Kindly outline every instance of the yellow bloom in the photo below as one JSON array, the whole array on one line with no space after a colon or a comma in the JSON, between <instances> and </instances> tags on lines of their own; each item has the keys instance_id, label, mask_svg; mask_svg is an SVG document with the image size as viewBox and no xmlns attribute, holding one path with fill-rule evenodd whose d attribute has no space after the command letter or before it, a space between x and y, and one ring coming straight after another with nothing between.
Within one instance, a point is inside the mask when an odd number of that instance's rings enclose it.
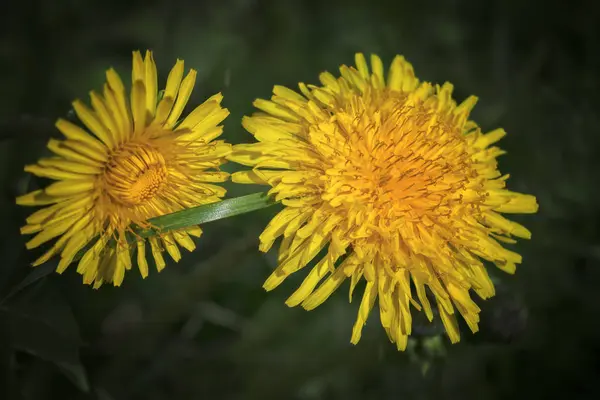
<instances>
[{"instance_id":1,"label":"yellow bloom","mask_svg":"<svg viewBox=\"0 0 600 400\"><path fill-rule=\"evenodd\" d=\"M321 86L299 84L302 95L284 87L275 85L271 101L259 99L253 104L263 112L244 118L243 125L260 143L236 145L229 159L255 168L232 175L233 182L271 185L270 193L286 207L270 221L260 238L260 250L267 252L277 238L283 235L276 269L263 285L266 290L273 290L289 275L303 268L315 257L319 260L298 289L286 302L289 306L301 305L309 311L322 304L346 279L350 277L350 295L361 278L365 278L366 285L351 338L353 344L360 340L362 328L378 297L381 322L391 340L401 350L405 349L411 330L411 305L432 320L433 313L425 287L430 289L451 342L459 341L455 309L462 315L473 332L477 331L479 309L469 296L471 288L482 298L494 296L494 287L480 258L489 261L508 273L514 273L516 264L521 262L521 255L501 247L499 241L513 243L511 236L530 238L530 232L522 226L503 217L500 213L534 213L538 208L535 197L504 189L508 175L500 176L495 158L504 152L492 145L506 134L501 128L483 135L477 124L467 118L477 99L471 96L458 106L451 97L452 85L448 83L440 86L418 81L410 64L399 56L394 59L386 80L380 57L371 56L371 73L363 54L356 54L356 68L342 66L340 79L327 72L320 74Z\"/></svg>"},{"instance_id":2,"label":"yellow bloom","mask_svg":"<svg viewBox=\"0 0 600 400\"><path fill-rule=\"evenodd\" d=\"M63 119L57 121L56 126L67 140L50 140L48 147L56 156L42 159L36 164L26 166L25 170L35 175L56 180L48 186L17 198L17 204L29 206L48 206L37 211L27 218L27 225L21 229L23 234L38 233L27 244L27 248L35 248L52 239L59 238L48 251L32 264L38 266L57 254L62 255L57 270L61 274L82 248L91 245L79 262L77 271L83 275L84 282L98 287L104 282L111 282L116 286L121 285L126 270L131 268L131 251L137 250L137 262L142 277L148 276L145 241L141 238L128 245L126 234L132 224L148 228L147 219L191 207L219 201L226 190L209 182L222 182L228 179L228 174L218 169L232 149L224 141L214 141L222 132L222 126L217 126L228 116L228 110L221 107L222 94L214 95L188 115L182 122L178 122L193 89L197 73L193 69L184 77L184 62L179 59L169 74L162 99L158 99L157 72L152 53L147 51L144 60L139 52L133 52L132 88L129 100L119 75L112 69L107 71L103 95L91 91L92 110L78 100L73 103L74 110L87 130ZM176 262L181 258L179 246L191 251L196 247L190 236L200 237L201 227L192 227L150 238L151 251L159 271L164 268L163 247ZM117 246L109 244L110 239L116 240Z\"/></svg>"}]
</instances>

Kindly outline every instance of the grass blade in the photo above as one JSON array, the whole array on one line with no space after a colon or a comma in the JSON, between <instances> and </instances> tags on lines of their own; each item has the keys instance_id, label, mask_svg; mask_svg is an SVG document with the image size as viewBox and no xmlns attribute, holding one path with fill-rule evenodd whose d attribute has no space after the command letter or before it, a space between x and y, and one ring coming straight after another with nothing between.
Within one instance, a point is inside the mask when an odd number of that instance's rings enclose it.
<instances>
[{"instance_id":1,"label":"grass blade","mask_svg":"<svg viewBox=\"0 0 600 400\"><path fill-rule=\"evenodd\" d=\"M219 202L187 209L151 219L147 221L158 228L162 232L179 229L214 221L258 210L271 206L277 203L271 198L270 199L264 191L230 199L223 200ZM143 229L135 232L143 237L147 237L155 235L154 229Z\"/></svg>"}]
</instances>

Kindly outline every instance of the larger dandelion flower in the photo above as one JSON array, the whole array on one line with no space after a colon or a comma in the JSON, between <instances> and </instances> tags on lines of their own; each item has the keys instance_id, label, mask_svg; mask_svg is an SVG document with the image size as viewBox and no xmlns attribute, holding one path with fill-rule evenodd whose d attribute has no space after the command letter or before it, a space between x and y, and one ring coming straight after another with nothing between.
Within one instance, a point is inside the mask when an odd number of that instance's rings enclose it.
<instances>
[{"instance_id":1,"label":"larger dandelion flower","mask_svg":"<svg viewBox=\"0 0 600 400\"><path fill-rule=\"evenodd\" d=\"M229 113L221 106L222 94L214 95L179 122L195 83L196 71L192 70L184 77L184 62L179 60L170 72L162 98L158 101L157 72L151 52L147 52L144 60L139 52L134 52L131 94L128 100L122 80L113 69L108 70L103 95L91 92L92 110L78 100L73 103L74 111L88 131L62 118L55 124L67 140L50 140L48 147L56 156L41 159L37 164L26 166L25 170L35 175L56 180L47 187L19 197L16 203L28 206L48 206L37 211L27 218L27 225L21 229L24 234L38 233L27 244L27 248L35 248L52 239L59 237L51 248L32 264L39 265L59 253L61 257L56 271L63 272L81 249L90 246L80 260L77 269L86 283L93 283L96 288L104 282L112 282L116 287L123 282L125 271L132 267L131 252L137 250L137 263L142 277L148 276L145 241L127 234L131 226L149 227L148 219L191 207L219 201L226 190L209 182L224 182L229 176L218 169L231 149L229 144L214 140L223 132L220 123ZM176 262L181 258L179 246L191 251L196 247L190 236L200 237L202 230L196 226L149 238L151 250L159 272L166 264L161 252L165 249Z\"/></svg>"},{"instance_id":2,"label":"larger dandelion flower","mask_svg":"<svg viewBox=\"0 0 600 400\"><path fill-rule=\"evenodd\" d=\"M270 221L260 238L260 249L266 253L278 237L283 235L276 269L263 285L270 291L326 250L298 289L286 302L290 306L302 305L308 311L322 304L346 279L350 278L350 300L356 284L364 278L366 285L351 338L353 344L360 340L362 328L378 298L381 322L391 340L401 350L405 349L411 330L411 305L432 320L433 312L426 289L430 289L451 342L459 341L456 310L461 314L473 332L477 331L479 309L468 293L471 289L482 298L494 296L494 287L481 260L489 261L508 273L513 273L522 256L502 247L499 242L514 242L512 236L530 238L530 232L522 226L503 217L500 213L531 213L537 210L536 197L505 190L506 178L497 169L496 157L504 152L492 144L506 134L501 128L483 135L477 124L467 119L477 99L471 96L458 106L451 97L452 85L448 83L440 86L418 81L410 64L398 55L394 60L386 80L382 63L376 55L371 58L371 73L363 55L357 54L355 68L342 66L340 79L327 72L320 74L321 86L299 84L302 95L281 86L275 86L272 101L256 100L254 105L263 112L244 119L243 125L260 143L236 145L229 159L255 168L232 175L235 182L271 185L270 193L286 207Z\"/></svg>"}]
</instances>

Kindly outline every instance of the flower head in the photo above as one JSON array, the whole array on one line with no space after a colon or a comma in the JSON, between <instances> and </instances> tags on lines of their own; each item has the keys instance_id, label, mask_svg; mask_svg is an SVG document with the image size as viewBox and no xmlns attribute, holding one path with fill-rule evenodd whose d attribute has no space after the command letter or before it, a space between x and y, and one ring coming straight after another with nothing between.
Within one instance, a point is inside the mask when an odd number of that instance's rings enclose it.
<instances>
[{"instance_id":1,"label":"flower head","mask_svg":"<svg viewBox=\"0 0 600 400\"><path fill-rule=\"evenodd\" d=\"M139 52L134 52L131 93L129 99L118 74L112 68L108 72L102 95L91 91L91 109L78 100L73 103L75 112L87 130L61 118L55 124L66 140L50 140L47 147L55 154L51 158L42 158L37 164L25 166L25 170L35 175L57 181L48 186L17 198L17 204L29 206L48 206L37 211L27 218L27 225L21 229L23 234L38 233L26 243L28 248L35 248L52 239L58 238L50 249L32 264L39 265L59 253L61 257L56 271L63 272L79 252L88 247L78 265L78 272L83 275L84 282L98 287L104 282L111 282L116 286L121 285L126 270L131 268L131 252L137 250L137 262L142 277L148 276L145 242L141 237L132 242L126 238L131 226L149 227L148 219L186 208L219 201L226 189L209 183L227 181L228 174L218 170L232 148L228 143L213 140L222 133L221 121L228 115L228 110L221 107L222 94L214 95L179 122L195 83L196 71L192 70L184 77L184 62L179 59L170 72L162 98L158 99L157 72L152 53L147 51L144 60ZM179 246L191 251L196 247L190 236L200 237L202 230L197 226L149 238L151 250L159 272L164 267L163 248L177 262L181 257Z\"/></svg>"},{"instance_id":2,"label":"flower head","mask_svg":"<svg viewBox=\"0 0 600 400\"><path fill-rule=\"evenodd\" d=\"M469 114L477 99L471 96L459 105L451 98L452 84L446 83L441 86L419 81L414 75L412 66L399 55L393 60L386 80L382 63L378 56L371 56L371 72L363 55L356 54L356 68L341 66L339 79L326 72L320 75L321 86L299 84L302 95L284 87L276 86L271 101L257 99L254 105L263 112L244 118L243 125L260 142L234 146L230 160L255 168L232 175L234 182L271 185L270 193L285 206L270 222L260 237L260 249L267 252L278 236L283 236L278 258L278 266L264 284L265 289L272 290L316 257L316 263L295 293L286 301L289 306L301 305L308 311L323 303L346 279L350 277L350 300L356 284L363 278L366 284L351 338L353 344L360 340L362 328L377 299L381 322L391 340L403 351L411 331L411 306L433 318L430 299L436 299L438 311L452 342L460 340L455 311L460 312L472 331L477 331L479 309L470 296L471 289L482 298L494 296L494 287L481 260L490 261L505 272L513 273L522 256L503 247L500 242L514 243L512 236L530 238L530 232L522 226L503 217L500 213L531 213L537 210L536 197L505 190L506 176L498 172L496 158L504 152L492 145L506 134L501 128L483 135L477 124L469 120Z\"/></svg>"}]
</instances>

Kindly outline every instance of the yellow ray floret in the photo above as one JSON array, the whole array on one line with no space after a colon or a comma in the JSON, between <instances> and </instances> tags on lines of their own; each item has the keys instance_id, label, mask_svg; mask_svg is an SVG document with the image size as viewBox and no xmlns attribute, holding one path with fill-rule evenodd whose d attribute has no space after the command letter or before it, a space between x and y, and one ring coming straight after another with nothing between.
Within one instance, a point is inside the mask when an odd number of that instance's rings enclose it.
<instances>
[{"instance_id":1,"label":"yellow ray floret","mask_svg":"<svg viewBox=\"0 0 600 400\"><path fill-rule=\"evenodd\" d=\"M418 81L411 65L400 56L394 58L386 78L381 60L372 55L370 69L363 55L356 54L356 67L341 66L339 78L327 72L320 74L321 86L299 84L301 94L276 85L271 100L256 99L255 106L262 111L243 119L243 126L257 139L258 143L235 146L229 160L254 168L233 174L233 182L270 185L270 193L286 207L270 221L260 238L260 249L267 252L277 238L283 237L279 252L279 265L265 283L265 289L272 290L284 281L287 276L303 268L321 252L326 251L286 303L290 306L301 305L309 311L322 303L349 277L351 293L362 278L366 283L350 342L357 343L371 309L378 303L381 322L391 340L402 351L411 332L411 307L424 311L430 320L435 316L429 299L435 300L438 312L452 342L460 340L455 311L462 315L471 330L477 331L479 309L470 296L471 289L482 298L494 296L494 287L481 260L485 260L512 274L521 259L520 255L503 247L499 242L515 242L511 237L531 238L526 228L503 217L500 213L534 213L538 208L535 197L505 189L506 178L497 169L496 157L504 153L493 144L506 134L501 128L485 134L468 116L477 99L473 96L458 105L452 98L452 84L440 86Z\"/></svg>"},{"instance_id":2,"label":"yellow ray floret","mask_svg":"<svg viewBox=\"0 0 600 400\"><path fill-rule=\"evenodd\" d=\"M133 55L132 85L128 94L119 76L112 68L106 72L107 81L101 93L91 92L91 108L78 100L72 104L83 127L60 118L55 125L64 136L64 140L50 140L48 146L54 155L24 169L32 174L57 181L44 188L18 197L16 203L27 206L45 206L28 217L27 224L21 230L23 234L37 234L27 242L27 248L35 248L53 239L57 239L47 252L34 262L34 266L44 263L55 255L61 255L57 272L63 272L80 252L85 251L76 270L83 275L84 282L99 287L104 281L120 286L127 270L132 268L131 255L137 251L137 263L142 277L148 276L145 240L126 235L132 225L148 228L148 219L187 208L219 201L225 195L225 188L212 184L228 180L228 174L219 170L231 150L230 144L215 139L223 132L220 124L230 112L221 106L222 94L215 94L181 121L182 114L194 87L197 72L191 69L184 78L184 61L178 60L169 74L163 96L158 98L157 69L151 52L147 51L144 59L137 50ZM165 267L164 250L177 262L180 258L179 246L191 251L196 247L190 236L200 237L202 231L198 226L150 238L150 249L159 270Z\"/></svg>"}]
</instances>

